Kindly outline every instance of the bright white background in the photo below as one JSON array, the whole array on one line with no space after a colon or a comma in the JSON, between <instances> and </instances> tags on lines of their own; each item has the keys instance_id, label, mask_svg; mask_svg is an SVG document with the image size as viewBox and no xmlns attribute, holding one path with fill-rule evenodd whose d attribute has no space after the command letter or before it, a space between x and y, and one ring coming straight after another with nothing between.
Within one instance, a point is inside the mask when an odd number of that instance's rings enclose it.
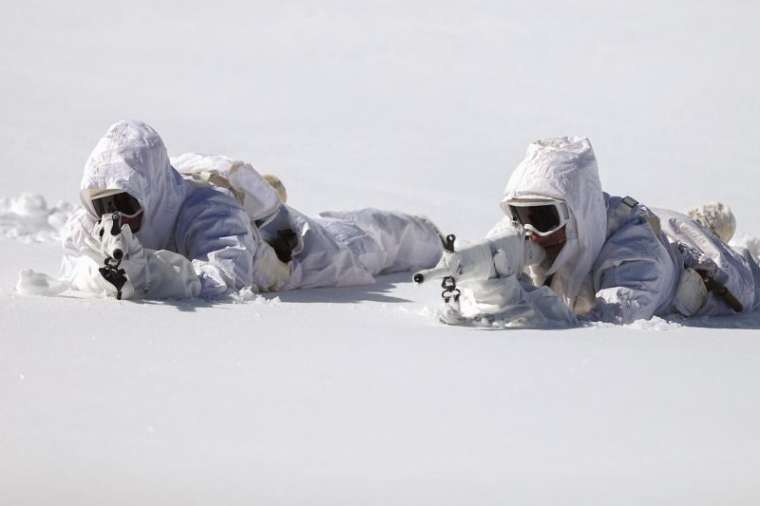
<instances>
[{"instance_id":1,"label":"bright white background","mask_svg":"<svg viewBox=\"0 0 760 506\"><path fill-rule=\"evenodd\" d=\"M12 291L20 268L55 271L59 254L56 244L30 244L0 240L0 504L756 504L760 498L760 368L757 318L740 330L684 328L663 324L553 332L453 329L438 325L430 315L437 302L435 289L413 289L402 275L369 288L285 293L280 304L145 304L20 297ZM282 176L294 205L309 212L373 205L426 213L448 232L477 239L499 218L498 201L505 182L530 141L543 136L586 134L596 147L604 188L654 206L682 209L710 200L724 200L736 210L739 232L758 235L760 67L757 63L759 5L751 1L716 2L401 2L3 2L0 11L0 197L29 192L76 202L82 165L100 135L118 118L141 118L160 130L172 155L190 150L225 153Z\"/></svg>"}]
</instances>

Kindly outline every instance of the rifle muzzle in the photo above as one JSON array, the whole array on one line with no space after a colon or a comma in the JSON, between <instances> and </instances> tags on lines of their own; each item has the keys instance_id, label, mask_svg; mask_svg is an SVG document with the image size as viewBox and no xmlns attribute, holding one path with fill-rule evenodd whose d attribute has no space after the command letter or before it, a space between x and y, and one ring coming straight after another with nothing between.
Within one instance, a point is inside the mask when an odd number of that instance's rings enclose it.
<instances>
[{"instance_id":1,"label":"rifle muzzle","mask_svg":"<svg viewBox=\"0 0 760 506\"><path fill-rule=\"evenodd\" d=\"M452 274L451 269L447 267L440 268L433 268L419 271L413 274L413 281L418 284L421 284L431 279L443 278Z\"/></svg>"}]
</instances>

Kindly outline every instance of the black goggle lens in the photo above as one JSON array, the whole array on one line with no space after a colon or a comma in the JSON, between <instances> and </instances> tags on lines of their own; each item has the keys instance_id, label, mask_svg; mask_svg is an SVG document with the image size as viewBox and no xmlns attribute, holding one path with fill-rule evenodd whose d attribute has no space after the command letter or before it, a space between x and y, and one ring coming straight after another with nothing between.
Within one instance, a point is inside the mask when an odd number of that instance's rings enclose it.
<instances>
[{"instance_id":1,"label":"black goggle lens","mask_svg":"<svg viewBox=\"0 0 760 506\"><path fill-rule=\"evenodd\" d=\"M513 206L509 205L513 217L522 225L530 225L540 232L548 232L560 226L561 220L558 212L556 206L552 205L522 206Z\"/></svg>"},{"instance_id":2,"label":"black goggle lens","mask_svg":"<svg viewBox=\"0 0 760 506\"><path fill-rule=\"evenodd\" d=\"M141 206L137 200L126 192L98 198L92 200L93 208L98 217L108 213L119 212L126 215L133 215L141 210Z\"/></svg>"}]
</instances>

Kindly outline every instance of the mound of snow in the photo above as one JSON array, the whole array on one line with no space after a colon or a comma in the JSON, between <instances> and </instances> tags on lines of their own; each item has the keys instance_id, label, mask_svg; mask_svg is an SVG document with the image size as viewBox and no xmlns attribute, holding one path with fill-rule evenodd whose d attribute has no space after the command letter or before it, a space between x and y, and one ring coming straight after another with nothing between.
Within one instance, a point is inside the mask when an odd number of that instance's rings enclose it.
<instances>
[{"instance_id":1,"label":"mound of snow","mask_svg":"<svg viewBox=\"0 0 760 506\"><path fill-rule=\"evenodd\" d=\"M631 330L652 331L666 331L673 330L683 327L682 323L676 319L672 320L668 320L657 316L655 316L648 320L643 319L634 321L628 324L624 324L601 322L590 322L585 324L586 327L591 328L623 328Z\"/></svg>"},{"instance_id":2,"label":"mound of snow","mask_svg":"<svg viewBox=\"0 0 760 506\"><path fill-rule=\"evenodd\" d=\"M229 295L229 298L235 303L243 304L251 302L257 304L263 304L276 305L281 303L280 298L276 296L271 298L269 298L257 293L249 286Z\"/></svg>"},{"instance_id":3,"label":"mound of snow","mask_svg":"<svg viewBox=\"0 0 760 506\"><path fill-rule=\"evenodd\" d=\"M60 232L74 208L69 202L59 202L55 206L49 207L44 197L38 194L24 193L14 198L0 198L0 237L9 238L17 238L27 242L44 242L60 240Z\"/></svg>"},{"instance_id":4,"label":"mound of snow","mask_svg":"<svg viewBox=\"0 0 760 506\"><path fill-rule=\"evenodd\" d=\"M16 288L17 293L24 295L35 295L52 296L60 294L69 288L68 284L50 275L29 269L25 269L20 272Z\"/></svg>"}]
</instances>

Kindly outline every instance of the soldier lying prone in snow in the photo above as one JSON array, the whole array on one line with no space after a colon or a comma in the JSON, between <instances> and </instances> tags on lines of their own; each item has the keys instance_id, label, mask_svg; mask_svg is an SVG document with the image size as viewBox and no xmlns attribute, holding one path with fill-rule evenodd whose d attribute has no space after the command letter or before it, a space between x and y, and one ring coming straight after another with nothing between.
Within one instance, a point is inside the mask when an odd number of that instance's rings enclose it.
<instances>
[{"instance_id":1,"label":"soldier lying prone in snow","mask_svg":"<svg viewBox=\"0 0 760 506\"><path fill-rule=\"evenodd\" d=\"M736 226L732 212L722 204L710 204L685 215L665 209L650 209L632 198L612 196L602 191L596 159L589 140L580 137L539 140L529 146L527 155L509 179L501 205L506 216L477 246L450 245L436 269L416 275L418 282L432 274L444 278L446 307L441 319L446 323L461 324L477 321L523 321L530 325L575 324L579 319L623 323L676 313L686 316L720 315L751 311L760 306L760 266L749 250L728 246Z\"/></svg>"},{"instance_id":2,"label":"soldier lying prone in snow","mask_svg":"<svg viewBox=\"0 0 760 506\"><path fill-rule=\"evenodd\" d=\"M144 123L121 121L112 126L96 146L85 166L81 187L84 207L75 212L65 227L63 274L68 285L79 291L131 298L162 298L215 297L250 286L257 291L274 291L305 287L353 285L371 283L378 274L433 266L439 259L442 249L437 229L429 220L407 214L369 209L339 213L323 213L317 218L308 217L287 205L284 187L276 180L266 180L248 164L223 157L186 154L171 161L157 132Z\"/></svg>"}]
</instances>

